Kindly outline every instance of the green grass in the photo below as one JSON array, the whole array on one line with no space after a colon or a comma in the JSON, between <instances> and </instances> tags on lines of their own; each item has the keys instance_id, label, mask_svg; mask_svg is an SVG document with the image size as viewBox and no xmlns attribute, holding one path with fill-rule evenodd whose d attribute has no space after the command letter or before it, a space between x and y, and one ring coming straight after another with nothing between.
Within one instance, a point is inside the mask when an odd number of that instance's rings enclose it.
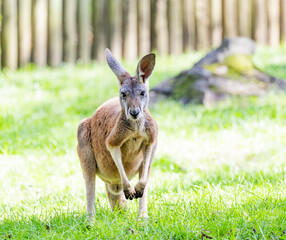
<instances>
[{"instance_id":1,"label":"green grass","mask_svg":"<svg viewBox=\"0 0 286 240\"><path fill-rule=\"evenodd\" d=\"M137 221L137 200L130 202L128 210L122 213L112 212L109 208L102 181L97 178L97 196L96 207L97 211L94 223L88 229L85 216L85 194L84 183L76 151L76 132L78 123L82 118L89 117L102 102L118 94L118 88L115 77L105 64L95 63L88 66L64 66L58 69L35 69L31 66L16 72L5 70L0 75L0 239L194 239L207 239L204 234L215 239L286 239L286 167L286 94L273 92L264 97L253 97L245 99L234 98L211 108L195 105L185 107L173 101L161 102L151 108L152 113L159 125L159 144L152 170L148 203L150 220L146 221ZM202 52L174 57L158 58L154 74L149 81L152 87L163 79L189 67L203 55ZM286 48L273 49L259 48L254 58L255 64L263 70L280 78L286 78ZM136 64L126 62L125 66L131 72L135 71Z\"/></svg>"}]
</instances>

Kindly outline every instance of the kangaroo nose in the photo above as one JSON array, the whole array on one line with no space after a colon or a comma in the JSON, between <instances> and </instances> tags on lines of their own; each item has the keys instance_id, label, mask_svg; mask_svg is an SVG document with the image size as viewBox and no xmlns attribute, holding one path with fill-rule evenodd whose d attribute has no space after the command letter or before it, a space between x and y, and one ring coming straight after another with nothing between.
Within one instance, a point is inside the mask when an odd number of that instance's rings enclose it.
<instances>
[{"instance_id":1,"label":"kangaroo nose","mask_svg":"<svg viewBox=\"0 0 286 240\"><path fill-rule=\"evenodd\" d=\"M139 114L140 111L137 109L138 110L134 109L136 110L130 110L130 115L134 118L136 118Z\"/></svg>"}]
</instances>

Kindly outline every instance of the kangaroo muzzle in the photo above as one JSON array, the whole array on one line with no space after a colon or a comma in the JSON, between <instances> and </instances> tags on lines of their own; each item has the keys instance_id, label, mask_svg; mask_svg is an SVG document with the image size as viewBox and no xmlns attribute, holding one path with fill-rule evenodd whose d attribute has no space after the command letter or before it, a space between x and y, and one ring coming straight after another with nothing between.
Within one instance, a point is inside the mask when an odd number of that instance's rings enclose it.
<instances>
[{"instance_id":1,"label":"kangaroo muzzle","mask_svg":"<svg viewBox=\"0 0 286 240\"><path fill-rule=\"evenodd\" d=\"M139 117L140 113L140 109L136 108L137 109L131 109L129 110L129 114L133 119L137 119Z\"/></svg>"}]
</instances>

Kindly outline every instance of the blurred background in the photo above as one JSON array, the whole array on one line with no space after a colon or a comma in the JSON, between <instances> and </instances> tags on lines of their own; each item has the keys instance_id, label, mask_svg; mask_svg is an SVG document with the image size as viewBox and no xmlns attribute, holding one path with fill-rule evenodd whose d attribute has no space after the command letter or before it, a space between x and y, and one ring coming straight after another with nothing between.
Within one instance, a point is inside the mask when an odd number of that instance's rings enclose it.
<instances>
[{"instance_id":1,"label":"blurred background","mask_svg":"<svg viewBox=\"0 0 286 240\"><path fill-rule=\"evenodd\" d=\"M60 66L63 62L74 63L79 61L87 63L94 59L102 61L104 57L104 49L108 46L117 58L124 58L128 60L133 60L140 56L149 52L154 51L161 55L172 54L178 54L195 50L207 49L220 44L224 37L247 36L262 44L268 44L272 46L277 46L286 40L286 0L280 0L146 0L142 1L136 0L2 0L1 9L2 16L1 27L1 66L13 69L26 65L32 62L39 66Z\"/></svg>"}]
</instances>

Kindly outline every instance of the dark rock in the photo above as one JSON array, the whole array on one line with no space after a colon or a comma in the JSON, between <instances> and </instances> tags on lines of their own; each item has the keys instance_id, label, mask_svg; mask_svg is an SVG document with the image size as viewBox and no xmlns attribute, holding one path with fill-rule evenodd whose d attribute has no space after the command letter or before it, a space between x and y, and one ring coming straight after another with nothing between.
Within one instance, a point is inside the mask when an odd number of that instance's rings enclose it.
<instances>
[{"instance_id":1,"label":"dark rock","mask_svg":"<svg viewBox=\"0 0 286 240\"><path fill-rule=\"evenodd\" d=\"M284 89L286 89L286 83L282 80L266 74L262 72L254 66L251 57L255 51L255 44L251 39L243 37L225 39L219 47L209 53L190 69L181 72L178 76L170 78L160 83L150 91L150 103L158 101L158 99L171 97L177 99L185 104L190 103L200 103L208 105L224 99L228 96L234 95L239 96L247 96L260 95L264 93L273 86Z\"/></svg>"}]
</instances>

